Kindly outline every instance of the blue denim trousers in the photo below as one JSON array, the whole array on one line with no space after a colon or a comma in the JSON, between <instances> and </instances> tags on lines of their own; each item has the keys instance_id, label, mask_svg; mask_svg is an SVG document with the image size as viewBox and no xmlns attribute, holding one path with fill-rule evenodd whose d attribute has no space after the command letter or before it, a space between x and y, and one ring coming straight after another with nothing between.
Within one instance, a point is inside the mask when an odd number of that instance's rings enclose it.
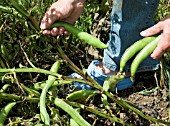
<instances>
[{"instance_id":1,"label":"blue denim trousers","mask_svg":"<svg viewBox=\"0 0 170 126\"><path fill-rule=\"evenodd\" d=\"M113 71L119 70L119 65L121 57L125 50L135 42L140 39L141 39L140 32L152 26L153 25L153 21L152 20L159 3L159 0L113 0L113 6L111 14L111 23L110 38L108 42L109 46L108 48L104 50L104 55L103 62L104 66L108 68ZM153 59L149 57L148 57L141 63L138 69L138 72L147 71L157 70L159 67L159 61ZM127 64L125 68L125 72L128 72L130 69L130 65L133 59L133 57Z\"/></svg>"}]
</instances>

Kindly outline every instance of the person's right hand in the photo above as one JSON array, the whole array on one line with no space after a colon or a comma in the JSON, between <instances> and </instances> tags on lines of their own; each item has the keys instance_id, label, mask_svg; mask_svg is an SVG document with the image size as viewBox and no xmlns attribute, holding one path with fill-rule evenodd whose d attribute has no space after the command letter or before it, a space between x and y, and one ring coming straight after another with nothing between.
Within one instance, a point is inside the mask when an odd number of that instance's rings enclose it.
<instances>
[{"instance_id":1,"label":"person's right hand","mask_svg":"<svg viewBox=\"0 0 170 126\"><path fill-rule=\"evenodd\" d=\"M45 15L42 20L41 23L40 27L43 31L43 34L46 35L58 36L59 35L66 34L67 36L68 32L62 27L56 27L50 30L48 30L48 27L54 23L56 21L63 21L72 24L78 19L83 10L84 6L84 1L78 0L58 0L58 1L51 5L51 7L46 11Z\"/></svg>"},{"instance_id":2,"label":"person's right hand","mask_svg":"<svg viewBox=\"0 0 170 126\"><path fill-rule=\"evenodd\" d=\"M153 26L141 32L140 34L145 37L155 35L159 33L161 33L161 37L159 42L157 46L151 55L152 58L158 60L164 53L169 52L170 52L170 16L167 17L163 19Z\"/></svg>"}]
</instances>

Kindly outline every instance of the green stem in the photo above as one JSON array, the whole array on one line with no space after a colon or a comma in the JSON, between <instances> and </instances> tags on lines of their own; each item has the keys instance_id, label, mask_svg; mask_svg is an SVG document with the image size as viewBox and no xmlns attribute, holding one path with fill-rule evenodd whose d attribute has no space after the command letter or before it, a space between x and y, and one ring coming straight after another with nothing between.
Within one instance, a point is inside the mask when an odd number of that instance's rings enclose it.
<instances>
[{"instance_id":1,"label":"green stem","mask_svg":"<svg viewBox=\"0 0 170 126\"><path fill-rule=\"evenodd\" d=\"M19 73L24 72L22 73L27 72L31 72L42 73L50 75L57 76L59 78L63 77L61 76L63 75L57 74L57 73L42 69L38 68L18 68L14 69L0 69L0 72L7 73L13 73L14 72Z\"/></svg>"},{"instance_id":2,"label":"green stem","mask_svg":"<svg viewBox=\"0 0 170 126\"><path fill-rule=\"evenodd\" d=\"M117 99L121 99L119 97L115 95L111 95L109 92L105 91L103 91L103 95L104 94L113 101L121 107L125 109L126 108L128 108L119 100Z\"/></svg>"},{"instance_id":3,"label":"green stem","mask_svg":"<svg viewBox=\"0 0 170 126\"><path fill-rule=\"evenodd\" d=\"M29 19L33 25L36 29L36 30L40 31L40 29L38 21L31 15L30 14Z\"/></svg>"},{"instance_id":4,"label":"green stem","mask_svg":"<svg viewBox=\"0 0 170 126\"><path fill-rule=\"evenodd\" d=\"M0 91L0 99L5 100L14 100L19 101L24 100L34 103L38 103L39 102L39 98L35 98L25 97L18 96L14 94L1 93Z\"/></svg>"},{"instance_id":5,"label":"green stem","mask_svg":"<svg viewBox=\"0 0 170 126\"><path fill-rule=\"evenodd\" d=\"M100 85L96 85L93 83L86 80L80 79L71 78L66 76L63 76L54 72L53 72L46 70L38 68L18 68L14 69L0 69L0 73L14 73L12 72L19 73L28 73L32 72L33 74L33 72L46 74L48 75L52 75L58 77L57 79L61 80L63 79L69 81L76 82L74 81L78 82L85 83L98 89L102 90L102 86L101 88ZM72 82L68 82L68 84L70 83Z\"/></svg>"}]
</instances>

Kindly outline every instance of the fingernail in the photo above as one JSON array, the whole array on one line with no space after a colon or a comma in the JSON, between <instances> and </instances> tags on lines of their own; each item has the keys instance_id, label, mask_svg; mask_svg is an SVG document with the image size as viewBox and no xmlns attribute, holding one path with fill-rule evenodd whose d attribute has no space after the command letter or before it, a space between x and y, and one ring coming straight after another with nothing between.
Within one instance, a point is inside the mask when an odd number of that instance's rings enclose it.
<instances>
[{"instance_id":1,"label":"fingernail","mask_svg":"<svg viewBox=\"0 0 170 126\"><path fill-rule=\"evenodd\" d=\"M147 36L146 31L143 31L141 32L140 33L141 36L146 36L146 34Z\"/></svg>"}]
</instances>

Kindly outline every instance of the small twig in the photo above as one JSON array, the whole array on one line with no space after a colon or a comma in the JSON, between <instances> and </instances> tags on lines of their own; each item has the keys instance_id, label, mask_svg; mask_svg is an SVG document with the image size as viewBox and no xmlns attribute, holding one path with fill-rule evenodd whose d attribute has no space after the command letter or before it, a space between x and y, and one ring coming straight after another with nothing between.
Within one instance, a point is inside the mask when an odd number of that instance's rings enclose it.
<instances>
[{"instance_id":1,"label":"small twig","mask_svg":"<svg viewBox=\"0 0 170 126\"><path fill-rule=\"evenodd\" d=\"M3 27L4 29L4 25L5 25L7 20L5 20L0 27L0 32L1 34Z\"/></svg>"},{"instance_id":2,"label":"small twig","mask_svg":"<svg viewBox=\"0 0 170 126\"><path fill-rule=\"evenodd\" d=\"M156 72L155 71L154 75L157 87L159 87L159 85Z\"/></svg>"},{"instance_id":3,"label":"small twig","mask_svg":"<svg viewBox=\"0 0 170 126\"><path fill-rule=\"evenodd\" d=\"M22 46L20 42L19 42L21 50L22 50L25 56L28 63L34 68L36 68L34 65L29 59L27 55Z\"/></svg>"},{"instance_id":4,"label":"small twig","mask_svg":"<svg viewBox=\"0 0 170 126\"><path fill-rule=\"evenodd\" d=\"M15 72L13 72L14 77L15 81L15 82L18 86L20 90L21 88L21 92L24 94L24 98L23 100L24 102L26 98L26 94L19 82L18 80Z\"/></svg>"}]
</instances>

